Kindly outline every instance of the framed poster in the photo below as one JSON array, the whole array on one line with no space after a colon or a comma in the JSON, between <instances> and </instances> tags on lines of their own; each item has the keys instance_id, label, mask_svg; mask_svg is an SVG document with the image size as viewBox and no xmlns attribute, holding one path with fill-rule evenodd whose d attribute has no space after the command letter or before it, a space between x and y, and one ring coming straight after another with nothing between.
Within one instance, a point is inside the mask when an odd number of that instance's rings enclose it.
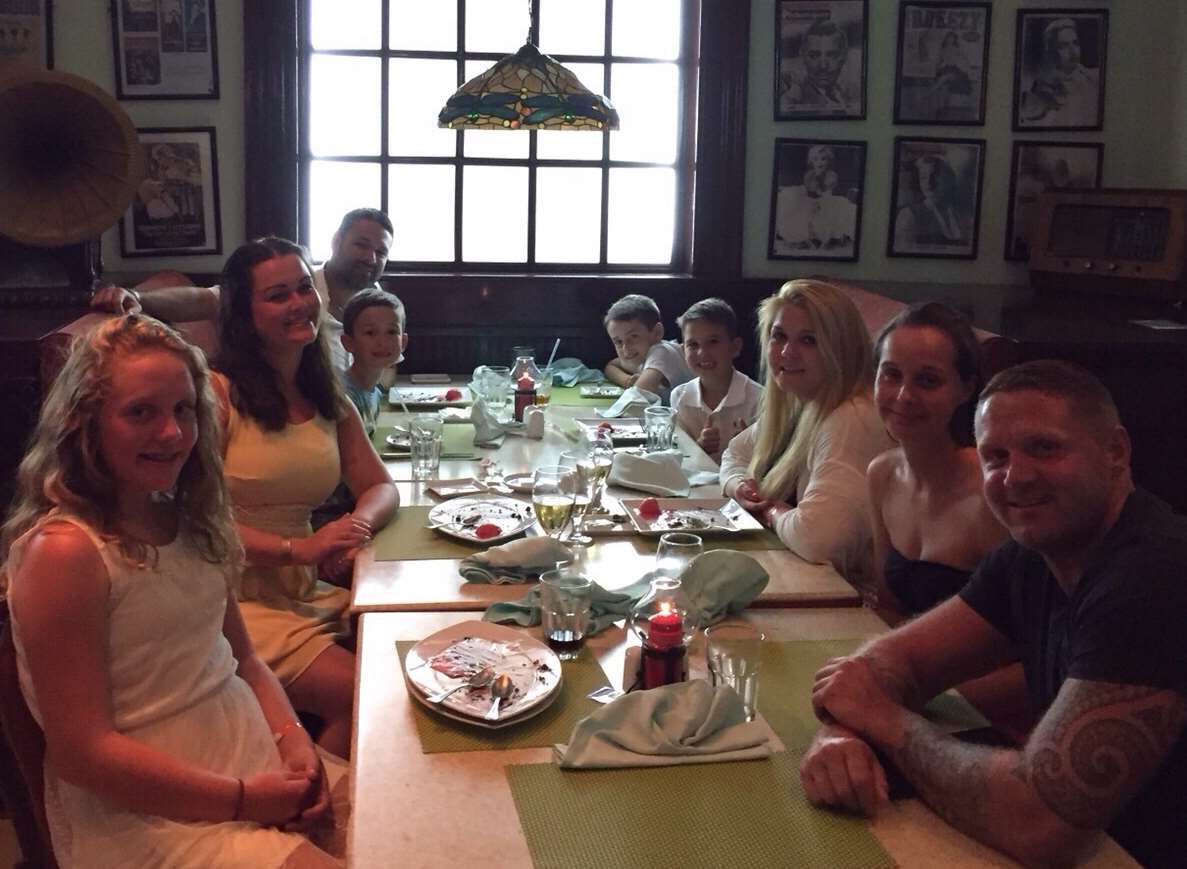
<instances>
[{"instance_id":1,"label":"framed poster","mask_svg":"<svg viewBox=\"0 0 1187 869\"><path fill-rule=\"evenodd\" d=\"M1013 130L1103 130L1108 20L1108 11L1103 9L1036 10L1018 10L1017 21L1013 107Z\"/></svg>"},{"instance_id":2,"label":"framed poster","mask_svg":"<svg viewBox=\"0 0 1187 869\"><path fill-rule=\"evenodd\" d=\"M892 208L887 256L974 259L977 255L981 191L984 173L985 141L980 139L952 139L899 137L895 139Z\"/></svg>"},{"instance_id":3,"label":"framed poster","mask_svg":"<svg viewBox=\"0 0 1187 869\"><path fill-rule=\"evenodd\" d=\"M215 134L214 127L158 128L138 130L146 171L132 204L120 222L121 253L126 257L215 254L222 253Z\"/></svg>"},{"instance_id":4,"label":"framed poster","mask_svg":"<svg viewBox=\"0 0 1187 869\"><path fill-rule=\"evenodd\" d=\"M1004 259L1009 260L1024 261L1029 259L1030 249L1028 238L1039 194L1050 189L1094 189L1100 187L1103 167L1103 145L1099 143L1071 142L1017 141L1014 145L1012 157Z\"/></svg>"},{"instance_id":5,"label":"framed poster","mask_svg":"<svg viewBox=\"0 0 1187 869\"><path fill-rule=\"evenodd\" d=\"M866 81L868 0L779 0L776 4L775 113L776 121L819 119L864 119L866 114Z\"/></svg>"},{"instance_id":6,"label":"framed poster","mask_svg":"<svg viewBox=\"0 0 1187 869\"><path fill-rule=\"evenodd\" d=\"M991 11L991 3L904 2L900 7L894 112L896 124L959 125L983 125L985 121Z\"/></svg>"},{"instance_id":7,"label":"framed poster","mask_svg":"<svg viewBox=\"0 0 1187 869\"><path fill-rule=\"evenodd\" d=\"M0 0L0 71L9 65L19 64L44 69L53 69L53 0Z\"/></svg>"},{"instance_id":8,"label":"framed poster","mask_svg":"<svg viewBox=\"0 0 1187 869\"><path fill-rule=\"evenodd\" d=\"M112 19L117 97L122 100L148 99L217 99L219 94L214 0L112 0Z\"/></svg>"},{"instance_id":9,"label":"framed poster","mask_svg":"<svg viewBox=\"0 0 1187 869\"><path fill-rule=\"evenodd\" d=\"M860 141L778 138L776 142L771 200L768 259L856 261L859 257L861 220L867 143Z\"/></svg>"}]
</instances>

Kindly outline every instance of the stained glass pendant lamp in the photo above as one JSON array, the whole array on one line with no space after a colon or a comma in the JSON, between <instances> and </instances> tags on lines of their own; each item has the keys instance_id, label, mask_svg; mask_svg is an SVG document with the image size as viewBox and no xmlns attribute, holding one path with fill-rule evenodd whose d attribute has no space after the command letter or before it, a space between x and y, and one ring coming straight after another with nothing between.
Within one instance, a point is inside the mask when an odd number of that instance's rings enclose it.
<instances>
[{"instance_id":1,"label":"stained glass pendant lamp","mask_svg":"<svg viewBox=\"0 0 1187 869\"><path fill-rule=\"evenodd\" d=\"M462 85L447 101L438 118L438 127L457 129L541 130L580 130L597 132L619 129L619 116L609 101L585 87L574 74L552 58L539 51L529 30L528 41L515 53L502 58L489 69Z\"/></svg>"}]
</instances>

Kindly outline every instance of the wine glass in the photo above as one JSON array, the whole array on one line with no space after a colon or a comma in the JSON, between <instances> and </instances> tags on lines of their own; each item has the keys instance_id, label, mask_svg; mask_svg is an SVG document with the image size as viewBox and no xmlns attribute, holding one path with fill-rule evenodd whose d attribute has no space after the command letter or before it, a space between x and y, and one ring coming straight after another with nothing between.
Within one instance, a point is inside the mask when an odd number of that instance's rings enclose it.
<instances>
[{"instance_id":1,"label":"wine glass","mask_svg":"<svg viewBox=\"0 0 1187 869\"><path fill-rule=\"evenodd\" d=\"M576 491L574 504L572 529L566 542L584 546L592 543L593 539L583 531L584 519L588 513L597 484L597 480L593 473L593 461L586 451L578 449L564 452L560 455L559 462L560 466L570 469L576 476Z\"/></svg>"},{"instance_id":2,"label":"wine glass","mask_svg":"<svg viewBox=\"0 0 1187 869\"><path fill-rule=\"evenodd\" d=\"M573 510L577 488L577 475L574 469L557 466L547 466L536 469L533 477L532 502L538 522L549 537L558 537L570 518Z\"/></svg>"},{"instance_id":3,"label":"wine glass","mask_svg":"<svg viewBox=\"0 0 1187 869\"><path fill-rule=\"evenodd\" d=\"M703 552L703 541L698 535L682 532L669 532L662 535L657 548L656 563L656 573L679 579L690 563Z\"/></svg>"},{"instance_id":4,"label":"wine glass","mask_svg":"<svg viewBox=\"0 0 1187 869\"><path fill-rule=\"evenodd\" d=\"M586 451L590 462L593 466L590 472L596 476L597 484L591 495L590 505L587 512L595 512L600 509L602 496L615 453L611 434L607 430L601 429L587 430Z\"/></svg>"}]
</instances>

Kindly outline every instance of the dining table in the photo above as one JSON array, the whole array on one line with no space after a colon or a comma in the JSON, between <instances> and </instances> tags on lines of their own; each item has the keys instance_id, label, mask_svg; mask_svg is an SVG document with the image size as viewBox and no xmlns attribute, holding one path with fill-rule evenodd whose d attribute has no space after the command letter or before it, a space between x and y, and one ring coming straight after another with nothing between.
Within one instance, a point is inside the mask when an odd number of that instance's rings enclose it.
<instances>
[{"instance_id":1,"label":"dining table","mask_svg":"<svg viewBox=\"0 0 1187 869\"><path fill-rule=\"evenodd\" d=\"M798 760L816 728L810 705L811 674L828 657L853 651L862 641L888 630L868 608L751 609L733 619L752 625L764 634L758 713L778 736L784 750L761 760L642 769L562 770L553 763L553 744L567 741L573 719L597 707L584 695L592 683L622 688L628 651L639 642L621 626L588 638L580 660L563 664L563 693L538 716L494 734L441 718L412 698L401 665L411 645L444 629L464 632L471 615L463 612L366 612L360 620L348 862L355 869L473 865L515 867L637 866L646 869L696 865L720 867L785 866L801 869L876 869L893 866L939 869L1017 866L1012 860L956 831L916 798L893 800L870 821L808 805L798 784ZM956 729L985 723L952 691L929 709L934 718ZM1097 869L1138 866L1113 840L1101 835L1079 865ZM689 649L689 677L705 676L703 634L697 633ZM524 639L540 639L539 628L515 628Z\"/></svg>"},{"instance_id":2,"label":"dining table","mask_svg":"<svg viewBox=\"0 0 1187 869\"><path fill-rule=\"evenodd\" d=\"M458 571L462 559L483 547L425 529L428 510L447 500L433 495L431 481L413 480L410 459L381 451L381 457L400 494L400 510L392 524L378 537L376 545L365 547L356 558L352 602L353 613L384 611L479 611L493 603L519 599L526 593L523 585L466 582ZM494 486L489 493L530 503L530 494L511 491L499 485L507 476L531 474L538 467L557 463L562 453L578 446L580 420L597 420L596 411L612 400L578 400L576 388L556 389L545 411L546 423L542 438L508 434L493 448L452 437L450 430L467 424L447 421L445 440L459 455L442 457L437 479L457 483L468 481ZM830 565L807 562L788 550L771 531L705 537L706 548L738 548L756 560L769 573L770 581L753 605L760 607L860 607L862 595ZM654 567L657 536L629 532L595 537L592 545L572 548L583 569L609 592L634 583ZM674 442L686 471L714 473L719 467L690 436L677 426ZM625 498L647 498L647 493L609 484L602 498L609 507ZM379 432L406 422L407 413L389 404L379 415ZM720 498L719 484L715 482L690 487L689 498ZM458 419L465 408L457 408L452 415Z\"/></svg>"}]
</instances>

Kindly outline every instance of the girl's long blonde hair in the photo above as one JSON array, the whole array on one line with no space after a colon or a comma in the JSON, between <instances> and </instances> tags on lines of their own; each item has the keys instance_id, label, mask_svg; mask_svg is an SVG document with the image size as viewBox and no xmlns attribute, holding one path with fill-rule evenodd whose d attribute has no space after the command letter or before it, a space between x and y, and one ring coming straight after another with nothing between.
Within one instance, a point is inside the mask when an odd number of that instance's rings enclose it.
<instances>
[{"instance_id":1,"label":"girl's long blonde hair","mask_svg":"<svg viewBox=\"0 0 1187 869\"><path fill-rule=\"evenodd\" d=\"M821 425L831 412L847 400L871 393L874 370L871 338L857 309L847 295L832 285L816 279L796 279L783 283L778 292L760 303L758 331L764 386L763 408L759 420L754 452L748 473L759 482L759 491L764 498L787 500L795 494L799 478L806 470L809 452ZM783 308L790 303L796 305L807 313L825 371L825 377L819 394L808 402L782 391L774 382L768 359L771 331Z\"/></svg>"},{"instance_id":2,"label":"girl's long blonde hair","mask_svg":"<svg viewBox=\"0 0 1187 869\"><path fill-rule=\"evenodd\" d=\"M178 510L180 533L187 535L207 562L227 564L229 581L242 554L232 517L222 470L220 426L204 354L163 323L138 313L107 321L77 341L44 402L26 454L18 468L16 496L0 535L0 564L6 563L11 545L53 508L79 517L105 538L117 542L123 556L140 564L156 556L149 545L122 535L117 522L116 484L100 454L99 415L110 394L112 360L155 349L170 352L183 361L192 376L196 391L197 442L182 469L173 491L165 494Z\"/></svg>"}]
</instances>

